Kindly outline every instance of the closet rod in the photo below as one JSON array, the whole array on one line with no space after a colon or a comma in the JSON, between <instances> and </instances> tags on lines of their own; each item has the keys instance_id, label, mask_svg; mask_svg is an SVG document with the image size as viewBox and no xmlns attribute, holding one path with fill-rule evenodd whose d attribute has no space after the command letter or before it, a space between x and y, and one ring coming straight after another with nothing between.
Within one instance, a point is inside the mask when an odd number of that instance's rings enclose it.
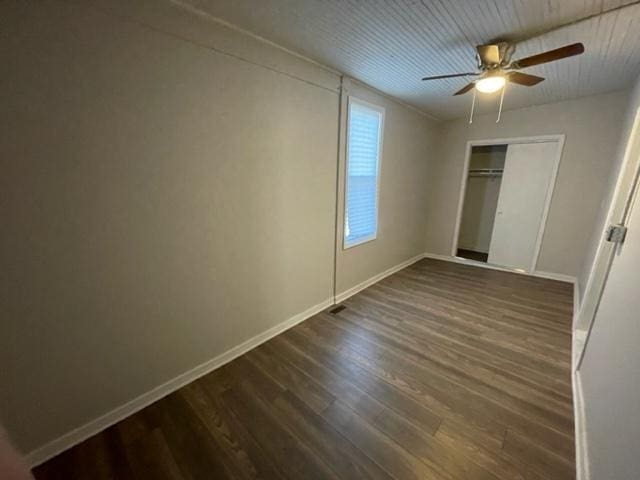
<instances>
[{"instance_id":1,"label":"closet rod","mask_svg":"<svg viewBox=\"0 0 640 480\"><path fill-rule=\"evenodd\" d=\"M501 172L499 173L471 173L470 172L469 177L502 177L502 173Z\"/></svg>"},{"instance_id":2,"label":"closet rod","mask_svg":"<svg viewBox=\"0 0 640 480\"><path fill-rule=\"evenodd\" d=\"M470 169L468 173L470 177L498 177L503 175L503 169L493 168L495 169L488 168L483 169Z\"/></svg>"}]
</instances>

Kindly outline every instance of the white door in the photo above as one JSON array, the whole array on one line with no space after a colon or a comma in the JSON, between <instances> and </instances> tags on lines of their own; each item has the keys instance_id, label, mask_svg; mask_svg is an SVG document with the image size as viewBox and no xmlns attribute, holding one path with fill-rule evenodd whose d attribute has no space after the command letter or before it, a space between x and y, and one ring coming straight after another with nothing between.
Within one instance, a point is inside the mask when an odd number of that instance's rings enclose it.
<instances>
[{"instance_id":1,"label":"white door","mask_svg":"<svg viewBox=\"0 0 640 480\"><path fill-rule=\"evenodd\" d=\"M627 220L628 233L623 244L617 246L592 327L579 371L582 388L586 424L588 456L592 479L605 479L636 480L640 474L640 384L640 207L637 196Z\"/></svg>"},{"instance_id":2,"label":"white door","mask_svg":"<svg viewBox=\"0 0 640 480\"><path fill-rule=\"evenodd\" d=\"M511 144L507 148L505 164L488 258L489 263L528 271L532 269L540 239L541 226L551 190L551 180L554 179L559 141Z\"/></svg>"}]
</instances>

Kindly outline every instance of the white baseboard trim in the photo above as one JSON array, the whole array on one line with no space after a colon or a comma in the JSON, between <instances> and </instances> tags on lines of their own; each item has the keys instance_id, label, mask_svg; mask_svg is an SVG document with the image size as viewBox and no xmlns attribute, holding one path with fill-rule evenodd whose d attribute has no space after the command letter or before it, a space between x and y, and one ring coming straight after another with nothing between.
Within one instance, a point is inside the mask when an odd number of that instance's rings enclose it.
<instances>
[{"instance_id":1,"label":"white baseboard trim","mask_svg":"<svg viewBox=\"0 0 640 480\"><path fill-rule=\"evenodd\" d=\"M393 274L424 258L424 254L420 254L412 258L386 270L345 291L336 295L336 303L340 303L368 287Z\"/></svg>"},{"instance_id":2,"label":"white baseboard trim","mask_svg":"<svg viewBox=\"0 0 640 480\"><path fill-rule=\"evenodd\" d=\"M587 445L587 438L585 424L584 402L580 376L578 371L574 371L572 376L573 392L574 414L576 459L576 480L590 480L590 475L588 466Z\"/></svg>"},{"instance_id":3,"label":"white baseboard trim","mask_svg":"<svg viewBox=\"0 0 640 480\"><path fill-rule=\"evenodd\" d=\"M573 399L576 473L576 480L589 480L590 477L588 465L587 436L586 432L583 393L578 367L579 360L586 338L586 332L578 330L576 330L577 320L580 313L581 301L578 281L574 282L574 303L572 337L572 349L571 353L572 361L572 383Z\"/></svg>"},{"instance_id":4,"label":"white baseboard trim","mask_svg":"<svg viewBox=\"0 0 640 480\"><path fill-rule=\"evenodd\" d=\"M529 272L525 272L509 268L484 263L448 255L426 253L422 256L425 258L429 258L477 267L525 275L561 281L574 284L577 282L576 277L558 273L539 271Z\"/></svg>"},{"instance_id":5,"label":"white baseboard trim","mask_svg":"<svg viewBox=\"0 0 640 480\"><path fill-rule=\"evenodd\" d=\"M574 301L573 312L572 329L574 332L577 327L580 315L581 305L581 295L579 282L576 280L574 283L574 292L573 297Z\"/></svg>"},{"instance_id":6,"label":"white baseboard trim","mask_svg":"<svg viewBox=\"0 0 640 480\"><path fill-rule=\"evenodd\" d=\"M334 299L330 298L257 335L216 357L182 374L103 415L69 432L25 455L25 462L32 468L38 465L135 413L184 386L231 361L281 333L324 310L334 304ZM420 254L373 277L343 292L336 296L335 303L343 301L369 286L423 258Z\"/></svg>"},{"instance_id":7,"label":"white baseboard trim","mask_svg":"<svg viewBox=\"0 0 640 480\"><path fill-rule=\"evenodd\" d=\"M184 386L231 361L272 338L333 305L333 298L329 298L318 304L255 336L208 361L184 373L95 419L63 435L25 455L25 462L32 468L42 463L133 414Z\"/></svg>"},{"instance_id":8,"label":"white baseboard trim","mask_svg":"<svg viewBox=\"0 0 640 480\"><path fill-rule=\"evenodd\" d=\"M544 278L573 284L575 290L575 285L577 285L577 278L573 276L553 272L549 272L536 270L536 271L527 274L531 275L535 277Z\"/></svg>"}]
</instances>

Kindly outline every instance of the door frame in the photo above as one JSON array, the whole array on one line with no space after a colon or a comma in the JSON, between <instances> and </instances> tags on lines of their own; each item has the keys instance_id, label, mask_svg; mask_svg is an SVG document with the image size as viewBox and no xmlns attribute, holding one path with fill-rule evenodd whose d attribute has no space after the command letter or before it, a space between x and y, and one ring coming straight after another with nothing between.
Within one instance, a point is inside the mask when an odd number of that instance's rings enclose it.
<instances>
[{"instance_id":1,"label":"door frame","mask_svg":"<svg viewBox=\"0 0 640 480\"><path fill-rule=\"evenodd\" d=\"M558 146L548 190L535 246L533 259L529 269L524 273L532 273L536 271L537 264L547 223L549 211L556 184L557 176L565 142L565 134L555 134L553 135L544 135L525 137L499 138L479 140L471 140L467 141L458 202L457 208L456 219L452 241L451 254L452 257L457 257L458 241L460 227L468 178L468 173L471 153L473 146L504 145L531 143L538 143L557 142ZM510 270L522 272L522 269L512 269L508 267L503 267Z\"/></svg>"},{"instance_id":2,"label":"door frame","mask_svg":"<svg viewBox=\"0 0 640 480\"><path fill-rule=\"evenodd\" d=\"M615 183L604 222L601 226L601 236L591 266L578 311L574 318L573 331L586 331L584 341L578 346L577 359L574 365L575 372L580 369L587 347L605 286L615 257L619 251L619 245L613 245L608 252L604 250L606 245L605 233L609 225L620 223L626 225L640 188L640 107L637 107L626 141L622 160L616 175ZM600 276L596 270L597 264L601 260L603 264Z\"/></svg>"}]
</instances>

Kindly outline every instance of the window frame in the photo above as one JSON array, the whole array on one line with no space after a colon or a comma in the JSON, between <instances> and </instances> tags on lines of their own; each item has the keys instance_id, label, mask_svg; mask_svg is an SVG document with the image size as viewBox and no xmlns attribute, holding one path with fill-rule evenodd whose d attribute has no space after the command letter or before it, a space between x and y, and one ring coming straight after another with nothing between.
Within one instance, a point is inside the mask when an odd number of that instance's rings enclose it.
<instances>
[{"instance_id":1,"label":"window frame","mask_svg":"<svg viewBox=\"0 0 640 480\"><path fill-rule=\"evenodd\" d=\"M345 147L346 151L345 156L345 171L344 169L345 180L343 214L343 243L343 250L347 250L354 247L370 242L378 238L379 222L380 189L380 182L384 135L385 113L385 108L360 99L353 96L348 96L347 101L347 114ZM351 109L352 105L358 105L375 111L380 114L380 119L378 133L378 155L376 173L376 189L375 208L376 228L374 233L368 236L349 243L346 234L346 228L348 201L349 183L349 162L350 158L349 151L349 141L351 114Z\"/></svg>"}]
</instances>

